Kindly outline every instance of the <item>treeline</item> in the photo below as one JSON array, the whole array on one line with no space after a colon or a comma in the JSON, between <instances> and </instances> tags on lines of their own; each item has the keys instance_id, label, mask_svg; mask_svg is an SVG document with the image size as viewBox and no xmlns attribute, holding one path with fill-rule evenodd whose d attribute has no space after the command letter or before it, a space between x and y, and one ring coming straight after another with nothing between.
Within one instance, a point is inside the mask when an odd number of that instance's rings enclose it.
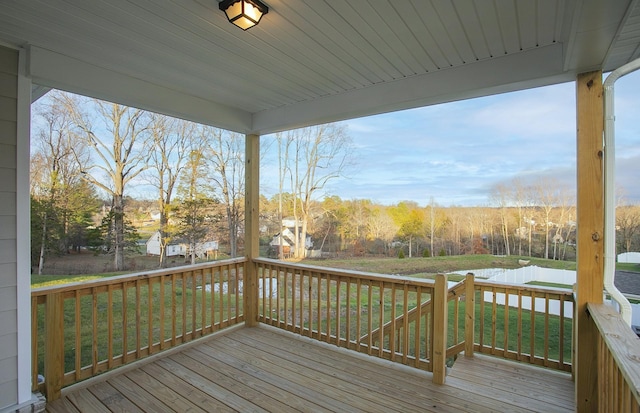
<instances>
[{"instance_id":1,"label":"treeline","mask_svg":"<svg viewBox=\"0 0 640 413\"><path fill-rule=\"evenodd\" d=\"M194 250L197 242L216 239L229 256L243 254L244 215L244 136L234 133L115 104L54 91L33 105L31 187L32 263L40 272L47 257L87 247L99 253L114 254L113 270L123 270L126 251L136 251L139 239L133 220L141 207L158 212L162 248L158 263L161 268L167 264L164 249L173 240L180 239ZM327 183L348 173L348 166L352 164L352 142L344 127L336 123L285 132L262 138L261 148L278 153L273 163L262 162L263 171L277 172L278 192L271 198L261 197L261 241L266 254L274 235L282 232L285 218L296 223L291 255L299 258L308 254L305 244L308 234L313 240L313 249L319 255L344 255L425 256L475 254L519 255L561 259L575 259L575 202L571 191L551 179L528 184L515 180L493 188L486 207L441 207L434 198L425 206L408 200L394 205L381 205L369 200L344 200L334 196L318 198ZM640 250L640 212L637 206L619 205L617 214L618 252ZM131 196L145 187L145 203Z\"/></svg>"},{"instance_id":2,"label":"treeline","mask_svg":"<svg viewBox=\"0 0 640 413\"><path fill-rule=\"evenodd\" d=\"M233 257L238 254L239 237L242 233L244 184L244 136L124 106L55 91L33 105L31 166L32 265L41 272L46 257L86 247L114 256L113 270L123 270L125 252L137 249L137 236L126 207L126 197L136 188L147 187L160 214L159 229L162 235L162 250L158 266L166 265L164 248L172 239L180 238L186 241L193 252L198 241L209 237L224 238Z\"/></svg>"},{"instance_id":3,"label":"treeline","mask_svg":"<svg viewBox=\"0 0 640 413\"><path fill-rule=\"evenodd\" d=\"M131 219L136 209L126 205L132 193L146 187L145 198L150 193L159 216L160 250L159 267L166 266L166 246L178 239L187 244L193 264L197 242L216 239L232 257L242 254L244 227L244 135L107 102L54 91L33 105L31 175L32 266L41 273L46 257L88 247L99 253L112 254L114 271L124 270L126 251L136 251L138 237ZM329 181L340 176L350 152L350 140L344 128L334 123L277 134L264 148L277 144L280 189L287 187L295 195L293 214L302 224L302 232L311 220L311 206L316 193Z\"/></svg>"},{"instance_id":4,"label":"treeline","mask_svg":"<svg viewBox=\"0 0 640 413\"><path fill-rule=\"evenodd\" d=\"M352 257L376 255L414 257L473 254L517 255L562 260L576 260L576 227L574 206L547 205L462 207L443 207L434 202L423 207L410 200L389 206L377 204L369 200L344 200L334 196L314 203L312 209L313 220L308 228L313 236L314 249L322 250L324 256L338 257L347 256ZM617 253L640 250L640 205L623 205L617 207ZM265 231L264 245L272 239L268 236L278 233L277 195L270 199L263 198L261 209ZM285 213L289 212L292 203L290 194L285 194L286 205Z\"/></svg>"}]
</instances>

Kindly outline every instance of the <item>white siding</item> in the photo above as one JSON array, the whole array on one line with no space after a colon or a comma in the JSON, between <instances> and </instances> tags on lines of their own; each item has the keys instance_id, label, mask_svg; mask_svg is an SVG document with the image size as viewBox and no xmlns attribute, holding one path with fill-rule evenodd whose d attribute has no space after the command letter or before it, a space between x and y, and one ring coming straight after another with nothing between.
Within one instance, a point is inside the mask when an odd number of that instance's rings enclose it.
<instances>
[{"instance_id":1,"label":"white siding","mask_svg":"<svg viewBox=\"0 0 640 413\"><path fill-rule=\"evenodd\" d=\"M146 244L146 253L149 255L160 255L160 239L159 232L155 232L149 239Z\"/></svg>"},{"instance_id":2,"label":"white siding","mask_svg":"<svg viewBox=\"0 0 640 413\"><path fill-rule=\"evenodd\" d=\"M0 227L0 345L0 409L18 403L18 370L17 275L16 202L17 187L16 182L17 123L18 101L18 52L7 48L0 47L0 152L4 152L0 157Z\"/></svg>"}]
</instances>

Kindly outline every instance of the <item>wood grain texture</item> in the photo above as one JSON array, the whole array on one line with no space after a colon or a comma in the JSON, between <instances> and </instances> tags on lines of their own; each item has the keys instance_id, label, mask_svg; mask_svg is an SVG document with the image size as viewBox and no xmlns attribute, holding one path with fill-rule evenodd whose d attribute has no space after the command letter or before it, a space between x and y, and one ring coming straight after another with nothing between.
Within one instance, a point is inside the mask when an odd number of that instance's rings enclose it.
<instances>
[{"instance_id":1,"label":"wood grain texture","mask_svg":"<svg viewBox=\"0 0 640 413\"><path fill-rule=\"evenodd\" d=\"M597 331L587 314L587 303L602 303L604 260L604 227L603 132L604 131L602 71L579 74L576 82L577 122L577 285L575 328L576 356L574 365L576 377L576 396L578 411L585 412L594 412L598 410L597 373Z\"/></svg>"},{"instance_id":2,"label":"wood grain texture","mask_svg":"<svg viewBox=\"0 0 640 413\"><path fill-rule=\"evenodd\" d=\"M573 412L573 385L569 374L479 355L473 358L460 357L448 372L447 384L434 384L430 373L351 351L266 325L254 328L237 328L223 334L217 334L181 351L175 351L135 368L128 368L119 374L109 374L105 380L77 390L69 389L63 398L48 405L48 412L69 411L112 411L157 412L185 411L324 412L334 411L367 412Z\"/></svg>"}]
</instances>

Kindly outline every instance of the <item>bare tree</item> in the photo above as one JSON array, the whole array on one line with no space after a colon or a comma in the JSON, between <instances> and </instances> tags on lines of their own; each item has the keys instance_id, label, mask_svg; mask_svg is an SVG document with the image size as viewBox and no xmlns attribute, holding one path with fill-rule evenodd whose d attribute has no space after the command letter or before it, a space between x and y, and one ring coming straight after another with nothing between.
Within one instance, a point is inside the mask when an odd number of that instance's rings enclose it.
<instances>
[{"instance_id":1,"label":"bare tree","mask_svg":"<svg viewBox=\"0 0 640 413\"><path fill-rule=\"evenodd\" d=\"M190 258L191 264L195 264L197 245L202 239L210 233L210 223L212 216L211 209L214 202L210 195L210 186L206 185L208 174L206 156L203 150L191 150L178 190L180 202L176 208L175 215L177 222L176 235L186 238L189 246L187 254Z\"/></svg>"},{"instance_id":2,"label":"bare tree","mask_svg":"<svg viewBox=\"0 0 640 413\"><path fill-rule=\"evenodd\" d=\"M628 205L620 198L616 211L617 242L620 247L620 252L631 252L634 239L640 234L640 206L636 205Z\"/></svg>"},{"instance_id":3,"label":"bare tree","mask_svg":"<svg viewBox=\"0 0 640 413\"><path fill-rule=\"evenodd\" d=\"M295 240L295 257L304 257L307 232L311 215L312 202L317 193L323 189L329 182L341 176L350 162L351 139L348 135L344 126L336 124L326 124L291 131L287 132L287 139L291 138L293 142L291 149L293 153L288 155L289 165L285 165L291 172L291 182L292 192L297 195L294 198Z\"/></svg>"},{"instance_id":4,"label":"bare tree","mask_svg":"<svg viewBox=\"0 0 640 413\"><path fill-rule=\"evenodd\" d=\"M94 99L88 99L66 94L61 94L59 100L65 107L80 135L97 159L95 163L86 167L82 172L84 179L103 190L112 197L114 268L117 272L124 269L125 230L124 217L124 195L126 186L146 168L148 153L145 149L150 116L145 111ZM99 126L94 125L94 116L104 124Z\"/></svg>"},{"instance_id":5,"label":"bare tree","mask_svg":"<svg viewBox=\"0 0 640 413\"><path fill-rule=\"evenodd\" d=\"M384 243L384 252L388 253L392 241L398 230L398 228L389 214L388 214L387 209L381 206L373 206L367 224L368 230L372 238L382 240Z\"/></svg>"},{"instance_id":6,"label":"bare tree","mask_svg":"<svg viewBox=\"0 0 640 413\"><path fill-rule=\"evenodd\" d=\"M204 140L210 142L210 147L208 152L210 164L215 172L210 178L214 185L214 190L219 193L221 201L225 208L230 248L230 254L233 258L238 255L238 238L241 231L244 217L244 140L242 135L209 127L202 127L201 132Z\"/></svg>"},{"instance_id":7,"label":"bare tree","mask_svg":"<svg viewBox=\"0 0 640 413\"><path fill-rule=\"evenodd\" d=\"M70 212L68 207L70 192L79 179L79 168L74 155L74 150L81 162L86 162L87 158L85 148L72 131L72 125L69 113L55 101L60 96L60 92L51 92L50 98L36 106L35 116L39 121L34 136L33 164L39 167L32 168L31 185L31 194L39 200L42 206L40 221L41 229L40 248L38 262L38 274L42 274L50 230L51 222L54 218L59 229L58 241L62 244L57 246L58 250L67 250L67 241L68 223Z\"/></svg>"},{"instance_id":8,"label":"bare tree","mask_svg":"<svg viewBox=\"0 0 640 413\"><path fill-rule=\"evenodd\" d=\"M505 255L510 256L511 254L509 237L510 233L509 226L510 193L509 189L506 185L500 184L493 187L491 195L494 203L499 207L501 226L501 232L504 239Z\"/></svg>"},{"instance_id":9,"label":"bare tree","mask_svg":"<svg viewBox=\"0 0 640 413\"><path fill-rule=\"evenodd\" d=\"M192 150L192 145L194 141L195 124L182 120L173 119L154 113L151 117L150 131L153 144L153 148L150 153L150 167L154 172L150 178L158 192L158 207L160 214L160 225L159 229L160 239L160 267L164 268L166 264L166 246L170 238L168 228L169 211L179 177Z\"/></svg>"},{"instance_id":10,"label":"bare tree","mask_svg":"<svg viewBox=\"0 0 640 413\"><path fill-rule=\"evenodd\" d=\"M287 168L289 161L288 157L289 155L289 149L293 141L293 136L288 133L286 137L281 133L276 134L276 139L278 146L278 167L279 175L278 183L279 187L278 198L278 226L279 230L278 257L280 260L284 260L283 216L283 201L284 183L287 176L290 172ZM323 243L326 238L325 236Z\"/></svg>"},{"instance_id":11,"label":"bare tree","mask_svg":"<svg viewBox=\"0 0 640 413\"><path fill-rule=\"evenodd\" d=\"M561 195L563 190L559 185L557 181L551 178L542 178L534 185L535 204L539 206L542 220L544 224L545 236L545 247L544 258L549 259L549 250L550 228L553 224L551 220L551 214L554 208L560 203Z\"/></svg>"}]
</instances>

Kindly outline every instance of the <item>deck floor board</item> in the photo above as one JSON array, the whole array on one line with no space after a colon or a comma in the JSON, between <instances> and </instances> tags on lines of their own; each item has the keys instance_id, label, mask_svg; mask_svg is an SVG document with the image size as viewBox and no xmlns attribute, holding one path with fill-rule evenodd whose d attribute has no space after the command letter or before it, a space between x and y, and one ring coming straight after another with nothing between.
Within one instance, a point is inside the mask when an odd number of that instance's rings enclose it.
<instances>
[{"instance_id":1,"label":"deck floor board","mask_svg":"<svg viewBox=\"0 0 640 413\"><path fill-rule=\"evenodd\" d=\"M235 328L165 355L158 355L147 361L125 367L64 390L62 399L48 404L47 410L53 413L61 411L101 412L112 411L151 412L201 412L205 411L272 412L507 412L569 412L574 410L573 383L567 374L481 355L471 358L459 357L451 369L444 385L433 385L430 373L319 342L268 326L254 328Z\"/></svg>"}]
</instances>

